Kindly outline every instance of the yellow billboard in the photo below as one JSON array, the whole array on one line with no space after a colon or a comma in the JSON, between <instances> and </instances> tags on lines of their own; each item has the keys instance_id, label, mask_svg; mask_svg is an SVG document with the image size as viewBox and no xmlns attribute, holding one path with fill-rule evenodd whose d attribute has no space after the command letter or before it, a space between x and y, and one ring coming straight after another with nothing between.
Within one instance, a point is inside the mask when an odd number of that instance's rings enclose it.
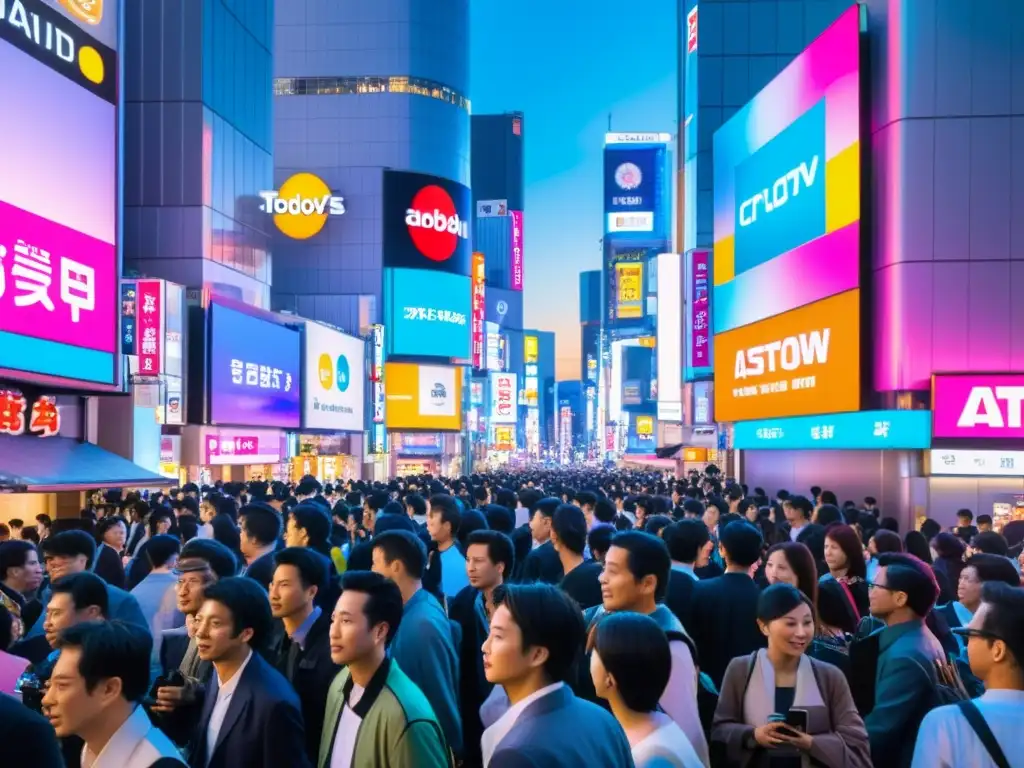
<instances>
[{"instance_id":1,"label":"yellow billboard","mask_svg":"<svg viewBox=\"0 0 1024 768\"><path fill-rule=\"evenodd\" d=\"M616 318L621 319L635 319L643 317L643 265L638 262L620 262L615 264L617 292L616 309Z\"/></svg>"},{"instance_id":2,"label":"yellow billboard","mask_svg":"<svg viewBox=\"0 0 1024 768\"><path fill-rule=\"evenodd\" d=\"M462 427L462 369L451 366L440 366L405 363L386 363L385 368L385 425L388 430L425 429L437 431L460 431Z\"/></svg>"},{"instance_id":3,"label":"yellow billboard","mask_svg":"<svg viewBox=\"0 0 1024 768\"><path fill-rule=\"evenodd\" d=\"M537 363L539 356L539 339L535 336L524 336L524 363L529 364Z\"/></svg>"}]
</instances>

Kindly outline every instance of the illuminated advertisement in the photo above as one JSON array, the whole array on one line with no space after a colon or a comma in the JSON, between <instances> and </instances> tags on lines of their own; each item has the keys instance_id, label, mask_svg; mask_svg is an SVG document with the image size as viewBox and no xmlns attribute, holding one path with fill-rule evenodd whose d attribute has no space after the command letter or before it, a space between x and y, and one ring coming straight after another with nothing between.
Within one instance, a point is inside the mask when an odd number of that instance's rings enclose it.
<instances>
[{"instance_id":1,"label":"illuminated advertisement","mask_svg":"<svg viewBox=\"0 0 1024 768\"><path fill-rule=\"evenodd\" d=\"M931 411L886 410L809 416L741 422L734 425L733 444L734 449L842 450L864 450L887 449L924 450L931 446Z\"/></svg>"},{"instance_id":2,"label":"illuminated advertisement","mask_svg":"<svg viewBox=\"0 0 1024 768\"><path fill-rule=\"evenodd\" d=\"M687 296L689 312L688 321L688 335L689 339L687 365L691 375L711 371L711 325L710 290L710 260L708 251L701 250L688 253L687 263L688 269L688 289Z\"/></svg>"},{"instance_id":3,"label":"illuminated advertisement","mask_svg":"<svg viewBox=\"0 0 1024 768\"><path fill-rule=\"evenodd\" d=\"M859 8L852 7L715 133L713 145L714 191L714 357L716 418L727 421L849 411L859 409L860 365L860 179ZM787 290L766 292L763 286L784 284Z\"/></svg>"},{"instance_id":4,"label":"illuminated advertisement","mask_svg":"<svg viewBox=\"0 0 1024 768\"><path fill-rule=\"evenodd\" d=\"M184 287L170 282L161 281L163 289L163 324L164 338L163 361L163 380L166 387L163 418L163 424L180 425L185 424L184 389L184 327L186 308Z\"/></svg>"},{"instance_id":5,"label":"illuminated advertisement","mask_svg":"<svg viewBox=\"0 0 1024 768\"><path fill-rule=\"evenodd\" d=\"M698 71L700 58L697 54L698 7L694 6L686 15L684 21L687 46L683 55L681 83L682 91L679 101L683 106L683 188L681 196L684 202L698 200L698 175L697 168L699 109L699 82ZM680 215L683 221L683 238L682 251L687 253L696 248L697 222L697 205L688 204L681 206Z\"/></svg>"},{"instance_id":6,"label":"illuminated advertisement","mask_svg":"<svg viewBox=\"0 0 1024 768\"><path fill-rule=\"evenodd\" d=\"M643 265L641 261L619 261L614 265L615 273L615 315L616 319L637 319L642 318L644 314Z\"/></svg>"},{"instance_id":7,"label":"illuminated advertisement","mask_svg":"<svg viewBox=\"0 0 1024 768\"><path fill-rule=\"evenodd\" d=\"M500 331L499 325L489 322L485 322L485 369L491 371L502 371L506 369L507 353L507 339Z\"/></svg>"},{"instance_id":8,"label":"illuminated advertisement","mask_svg":"<svg viewBox=\"0 0 1024 768\"><path fill-rule=\"evenodd\" d=\"M443 454L443 435L436 433L427 433L425 434L402 434L396 441L394 449L399 456L438 456Z\"/></svg>"},{"instance_id":9,"label":"illuminated advertisement","mask_svg":"<svg viewBox=\"0 0 1024 768\"><path fill-rule=\"evenodd\" d=\"M764 321L715 336L715 412L717 421L730 422L762 418L854 411L860 408L860 291L853 290Z\"/></svg>"},{"instance_id":10,"label":"illuminated advertisement","mask_svg":"<svg viewBox=\"0 0 1024 768\"><path fill-rule=\"evenodd\" d=\"M529 364L538 362L539 352L539 339L535 336L524 336L524 363Z\"/></svg>"},{"instance_id":11,"label":"illuminated advertisement","mask_svg":"<svg viewBox=\"0 0 1024 768\"><path fill-rule=\"evenodd\" d=\"M658 213L664 209L666 149L665 145L655 146L613 146L606 146L604 155L605 169L604 181L605 197L606 231L610 233L655 233Z\"/></svg>"},{"instance_id":12,"label":"illuminated advertisement","mask_svg":"<svg viewBox=\"0 0 1024 768\"><path fill-rule=\"evenodd\" d=\"M364 394L366 346L363 340L308 321L305 326L304 343L305 347L303 401L303 424L304 428L354 432L362 432L364 428Z\"/></svg>"},{"instance_id":13,"label":"illuminated advertisement","mask_svg":"<svg viewBox=\"0 0 1024 768\"><path fill-rule=\"evenodd\" d=\"M116 388L121 334L118 312L120 296L117 243L118 179L118 58L115 50L117 23L116 4L94 13L95 25L70 12L70 0L62 7L37 0L0 1L0 94L4 159L0 166L0 370L16 377L21 372L45 377L51 382L84 389Z\"/></svg>"},{"instance_id":14,"label":"illuminated advertisement","mask_svg":"<svg viewBox=\"0 0 1024 768\"><path fill-rule=\"evenodd\" d=\"M934 414L933 435L937 438L991 439L1024 439L1024 425L1022 421L1022 402L1024 398L1024 374L938 374L933 376L932 393L932 406Z\"/></svg>"},{"instance_id":15,"label":"illuminated advertisement","mask_svg":"<svg viewBox=\"0 0 1024 768\"><path fill-rule=\"evenodd\" d=\"M515 426L503 426L499 425L494 427L493 432L493 436L492 451L510 452L516 450L516 433Z\"/></svg>"},{"instance_id":16,"label":"illuminated advertisement","mask_svg":"<svg viewBox=\"0 0 1024 768\"><path fill-rule=\"evenodd\" d=\"M516 423L518 415L517 404L517 375L510 373L490 373L491 406L490 411L490 423L499 424Z\"/></svg>"},{"instance_id":17,"label":"illuminated advertisement","mask_svg":"<svg viewBox=\"0 0 1024 768\"><path fill-rule=\"evenodd\" d=\"M292 175L276 190L258 192L262 202L258 209L272 218L279 232L292 239L305 240L317 235L324 227L329 217L342 216L346 211L344 198L335 194L323 180L312 173L304 172Z\"/></svg>"},{"instance_id":18,"label":"illuminated advertisement","mask_svg":"<svg viewBox=\"0 0 1024 768\"><path fill-rule=\"evenodd\" d=\"M241 425L298 429L301 419L300 374L301 368L301 335L297 330L214 303L209 308L210 341L208 350L209 408L210 423L217 425Z\"/></svg>"},{"instance_id":19,"label":"illuminated advertisement","mask_svg":"<svg viewBox=\"0 0 1024 768\"><path fill-rule=\"evenodd\" d=\"M524 269L523 252L524 243L523 232L523 211L512 211L510 215L512 219L511 226L510 259L511 289L519 291L523 290L523 273Z\"/></svg>"},{"instance_id":20,"label":"illuminated advertisement","mask_svg":"<svg viewBox=\"0 0 1024 768\"><path fill-rule=\"evenodd\" d=\"M668 253L657 256L657 294L659 298L656 317L657 323L657 379L659 383L658 408L661 414L665 408L669 413L681 412L683 363L682 336L683 323L682 310L682 265L680 255Z\"/></svg>"},{"instance_id":21,"label":"illuminated advertisement","mask_svg":"<svg viewBox=\"0 0 1024 768\"><path fill-rule=\"evenodd\" d=\"M132 281L121 281L121 320L120 324L121 332L121 354L130 355L136 354L137 332L136 312L137 304L137 293L136 282Z\"/></svg>"},{"instance_id":22,"label":"illuminated advertisement","mask_svg":"<svg viewBox=\"0 0 1024 768\"><path fill-rule=\"evenodd\" d=\"M386 407L385 423L388 430L403 430L418 429L438 431L460 431L462 427L462 371L457 367L422 365L403 363L387 363L385 367Z\"/></svg>"},{"instance_id":23,"label":"illuminated advertisement","mask_svg":"<svg viewBox=\"0 0 1024 768\"><path fill-rule=\"evenodd\" d=\"M385 269L385 303L388 332L388 348L391 354L424 356L470 360L472 347L472 294L470 277L443 272L408 269Z\"/></svg>"},{"instance_id":24,"label":"illuminated advertisement","mask_svg":"<svg viewBox=\"0 0 1024 768\"><path fill-rule=\"evenodd\" d=\"M146 376L160 376L162 369L164 340L165 336L163 312L163 282L159 280L138 280L136 284L137 297L136 316L138 340L139 374Z\"/></svg>"},{"instance_id":25,"label":"illuminated advertisement","mask_svg":"<svg viewBox=\"0 0 1024 768\"><path fill-rule=\"evenodd\" d=\"M476 218L487 218L504 217L508 215L508 203L506 199L498 200L482 200L477 202L476 207Z\"/></svg>"},{"instance_id":26,"label":"illuminated advertisement","mask_svg":"<svg viewBox=\"0 0 1024 768\"><path fill-rule=\"evenodd\" d=\"M383 250L385 267L441 271L469 277L471 268L470 226L472 206L469 188L448 179L410 172L385 170L383 198Z\"/></svg>"},{"instance_id":27,"label":"illuminated advertisement","mask_svg":"<svg viewBox=\"0 0 1024 768\"><path fill-rule=\"evenodd\" d=\"M485 297L485 258L483 253L473 253L473 260L471 281L472 301L472 366L478 369L482 368L484 363L484 323L486 302Z\"/></svg>"},{"instance_id":28,"label":"illuminated advertisement","mask_svg":"<svg viewBox=\"0 0 1024 768\"><path fill-rule=\"evenodd\" d=\"M974 450L952 449L931 449L929 456L930 475L935 476L1013 477L1020 478L1024 473L1024 451L1016 450Z\"/></svg>"},{"instance_id":29,"label":"illuminated advertisement","mask_svg":"<svg viewBox=\"0 0 1024 768\"><path fill-rule=\"evenodd\" d=\"M653 453L656 447L656 430L657 423L654 417L647 415L639 415L629 426L626 437L626 453L631 454L641 453L646 454Z\"/></svg>"}]
</instances>

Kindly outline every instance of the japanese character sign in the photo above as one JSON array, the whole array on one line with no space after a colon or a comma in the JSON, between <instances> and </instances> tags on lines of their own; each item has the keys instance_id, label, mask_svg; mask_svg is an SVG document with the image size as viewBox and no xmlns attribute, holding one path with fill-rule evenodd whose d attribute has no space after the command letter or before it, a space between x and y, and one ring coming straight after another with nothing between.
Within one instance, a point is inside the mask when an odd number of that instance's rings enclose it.
<instances>
[{"instance_id":1,"label":"japanese character sign","mask_svg":"<svg viewBox=\"0 0 1024 768\"><path fill-rule=\"evenodd\" d=\"M0 391L0 433L12 435L20 435L24 433L26 425L25 414L27 406L27 399L18 391Z\"/></svg>"},{"instance_id":2,"label":"japanese character sign","mask_svg":"<svg viewBox=\"0 0 1024 768\"><path fill-rule=\"evenodd\" d=\"M28 431L42 437L51 437L57 435L60 429L60 412L54 397L42 396L33 401L29 410L29 400L21 392L14 390L0 390L0 434L21 435Z\"/></svg>"},{"instance_id":3,"label":"japanese character sign","mask_svg":"<svg viewBox=\"0 0 1024 768\"><path fill-rule=\"evenodd\" d=\"M51 437L58 434L60 427L60 414L54 397L39 397L33 404L29 427L30 431L44 437Z\"/></svg>"}]
</instances>

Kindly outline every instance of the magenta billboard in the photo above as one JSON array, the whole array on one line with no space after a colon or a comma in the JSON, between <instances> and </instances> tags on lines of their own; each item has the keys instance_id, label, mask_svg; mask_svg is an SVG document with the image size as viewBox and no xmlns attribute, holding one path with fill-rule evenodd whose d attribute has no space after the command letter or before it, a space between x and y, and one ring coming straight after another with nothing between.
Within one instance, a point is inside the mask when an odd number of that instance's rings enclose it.
<instances>
[{"instance_id":1,"label":"magenta billboard","mask_svg":"<svg viewBox=\"0 0 1024 768\"><path fill-rule=\"evenodd\" d=\"M690 340L690 366L695 369L711 367L710 342L710 294L709 271L709 253L705 249L692 252L690 267L690 325L691 329Z\"/></svg>"},{"instance_id":2,"label":"magenta billboard","mask_svg":"<svg viewBox=\"0 0 1024 768\"><path fill-rule=\"evenodd\" d=\"M523 211L511 211L511 241L510 245L511 263L511 274L510 285L513 290L523 291Z\"/></svg>"},{"instance_id":3,"label":"magenta billboard","mask_svg":"<svg viewBox=\"0 0 1024 768\"><path fill-rule=\"evenodd\" d=\"M975 439L1024 439L1024 426L1022 422L1022 403L1024 399L1024 374L938 374L933 377L933 437L938 438Z\"/></svg>"}]
</instances>

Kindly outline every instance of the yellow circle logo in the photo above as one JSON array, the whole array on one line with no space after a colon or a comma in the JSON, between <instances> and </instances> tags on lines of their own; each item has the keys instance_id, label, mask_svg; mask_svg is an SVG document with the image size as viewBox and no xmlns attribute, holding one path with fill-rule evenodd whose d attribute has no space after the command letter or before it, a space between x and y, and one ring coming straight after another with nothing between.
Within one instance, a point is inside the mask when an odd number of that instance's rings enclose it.
<instances>
[{"instance_id":1,"label":"yellow circle logo","mask_svg":"<svg viewBox=\"0 0 1024 768\"><path fill-rule=\"evenodd\" d=\"M329 391L332 387L334 379L334 374L332 361L330 355L325 353L320 355L318 362L318 375L319 381L323 389Z\"/></svg>"},{"instance_id":2,"label":"yellow circle logo","mask_svg":"<svg viewBox=\"0 0 1024 768\"><path fill-rule=\"evenodd\" d=\"M80 70L84 77L89 81L97 85L103 82L105 75L105 69L102 57L97 50L89 46L81 46L78 52L78 58Z\"/></svg>"},{"instance_id":3,"label":"yellow circle logo","mask_svg":"<svg viewBox=\"0 0 1024 768\"><path fill-rule=\"evenodd\" d=\"M285 235L293 239L307 239L316 235L322 230L329 215L342 215L345 211L343 197L335 196L323 180L313 174L304 172L293 175L275 192L260 193L264 200L261 209L273 215L275 225Z\"/></svg>"}]
</instances>

